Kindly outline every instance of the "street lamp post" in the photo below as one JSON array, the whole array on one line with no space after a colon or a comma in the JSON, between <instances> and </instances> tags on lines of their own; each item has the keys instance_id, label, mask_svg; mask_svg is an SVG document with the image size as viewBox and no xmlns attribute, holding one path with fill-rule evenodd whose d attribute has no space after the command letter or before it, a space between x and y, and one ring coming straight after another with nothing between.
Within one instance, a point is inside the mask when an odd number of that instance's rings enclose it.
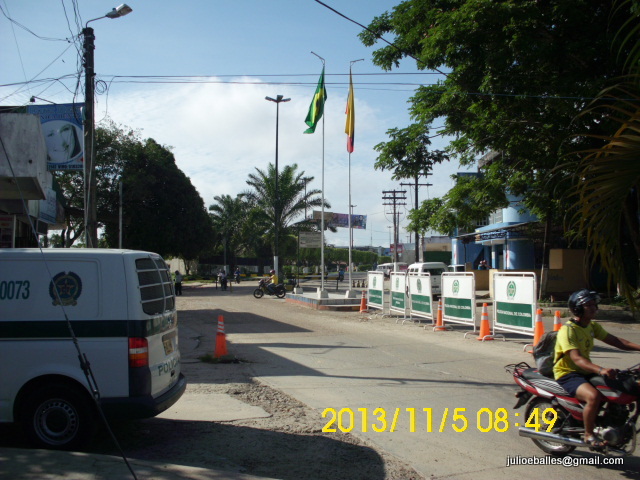
<instances>
[{"instance_id":1,"label":"street lamp post","mask_svg":"<svg viewBox=\"0 0 640 480\"><path fill-rule=\"evenodd\" d=\"M94 140L95 132L94 109L94 82L95 78L94 67L94 44L95 38L93 28L88 27L88 23L104 18L118 18L131 13L132 8L125 4L121 4L105 15L88 21L82 31L84 56L85 78L85 100L84 125L84 194L85 238L86 246L96 248L98 244L97 237L97 218L96 197L97 182L95 174L95 163Z\"/></svg>"},{"instance_id":2,"label":"street lamp post","mask_svg":"<svg viewBox=\"0 0 640 480\"><path fill-rule=\"evenodd\" d=\"M278 226L279 218L279 188L278 183L279 179L278 168L278 142L279 120L279 104L285 102L289 102L291 98L283 98L283 95L277 95L275 99L267 96L265 99L272 102L276 103L276 134L275 157L275 187L274 224L275 233L274 246L274 269L278 275L279 259L278 257L279 253L279 224Z\"/></svg>"}]
</instances>

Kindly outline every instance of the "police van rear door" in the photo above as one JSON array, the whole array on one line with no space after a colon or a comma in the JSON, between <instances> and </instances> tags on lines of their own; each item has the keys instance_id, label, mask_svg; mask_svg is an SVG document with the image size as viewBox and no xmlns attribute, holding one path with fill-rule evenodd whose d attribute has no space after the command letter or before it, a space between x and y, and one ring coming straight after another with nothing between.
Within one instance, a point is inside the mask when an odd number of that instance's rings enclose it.
<instances>
[{"instance_id":1,"label":"police van rear door","mask_svg":"<svg viewBox=\"0 0 640 480\"><path fill-rule=\"evenodd\" d=\"M140 294L138 308L144 320L137 332L130 332L129 344L130 369L134 378L142 373L137 369L143 369L142 377L136 381L130 380L130 390L134 394L150 394L155 398L170 389L179 380L181 367L178 340L177 313L175 303L174 289L168 265L164 261L159 255L149 253L144 257L135 259L135 268ZM139 391L133 392L141 379L144 386L145 392Z\"/></svg>"}]
</instances>

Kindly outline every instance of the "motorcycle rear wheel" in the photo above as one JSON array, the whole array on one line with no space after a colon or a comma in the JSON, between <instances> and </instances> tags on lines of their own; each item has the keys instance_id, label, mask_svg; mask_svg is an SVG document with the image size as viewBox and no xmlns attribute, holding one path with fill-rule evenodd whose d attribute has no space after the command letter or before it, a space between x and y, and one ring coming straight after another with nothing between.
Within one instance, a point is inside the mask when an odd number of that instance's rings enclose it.
<instances>
[{"instance_id":1,"label":"motorcycle rear wheel","mask_svg":"<svg viewBox=\"0 0 640 480\"><path fill-rule=\"evenodd\" d=\"M262 289L258 288L254 290L253 294L255 298L259 299L263 297L264 295L264 293Z\"/></svg>"},{"instance_id":2,"label":"motorcycle rear wheel","mask_svg":"<svg viewBox=\"0 0 640 480\"><path fill-rule=\"evenodd\" d=\"M279 298L284 298L286 295L286 290L283 288L281 289L276 290L276 296Z\"/></svg>"},{"instance_id":3,"label":"motorcycle rear wheel","mask_svg":"<svg viewBox=\"0 0 640 480\"><path fill-rule=\"evenodd\" d=\"M539 408L540 417L544 417L543 412L547 409L552 409L556 412L557 416L552 433L559 433L560 429L560 425L564 424L567 414L562 410L557 408L545 399L538 399L528 404L525 415L525 418L528 423L534 410ZM546 440L532 439L533 443L546 453L557 456L565 456L574 451L576 447ZM540 418L540 430L545 432L549 425L544 418Z\"/></svg>"}]
</instances>

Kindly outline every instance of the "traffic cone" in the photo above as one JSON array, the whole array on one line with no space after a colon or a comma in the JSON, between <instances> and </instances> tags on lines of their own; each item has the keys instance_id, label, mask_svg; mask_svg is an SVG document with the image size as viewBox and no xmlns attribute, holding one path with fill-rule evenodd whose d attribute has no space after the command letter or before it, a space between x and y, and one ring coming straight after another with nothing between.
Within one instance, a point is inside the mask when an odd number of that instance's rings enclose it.
<instances>
[{"instance_id":1,"label":"traffic cone","mask_svg":"<svg viewBox=\"0 0 640 480\"><path fill-rule=\"evenodd\" d=\"M536 312L536 317L534 331L534 339L532 344L528 344L524 346L525 350L527 346L531 346L535 347L539 343L540 339L544 333L544 325L542 320L542 316L543 310L538 308ZM533 349L527 352L533 354Z\"/></svg>"},{"instance_id":2,"label":"traffic cone","mask_svg":"<svg viewBox=\"0 0 640 480\"><path fill-rule=\"evenodd\" d=\"M485 341L486 340L493 340L493 336L491 334L491 329L489 321L488 312L488 303L483 303L481 318L479 335L477 340Z\"/></svg>"},{"instance_id":3,"label":"traffic cone","mask_svg":"<svg viewBox=\"0 0 640 480\"><path fill-rule=\"evenodd\" d=\"M536 314L536 320L534 332L534 340L533 345L534 347L538 344L540 339L544 333L544 325L542 319L543 309L537 309Z\"/></svg>"},{"instance_id":4,"label":"traffic cone","mask_svg":"<svg viewBox=\"0 0 640 480\"><path fill-rule=\"evenodd\" d=\"M366 296L366 292L364 291L363 290L362 295L360 309L360 313L368 313L367 302Z\"/></svg>"},{"instance_id":5,"label":"traffic cone","mask_svg":"<svg viewBox=\"0 0 640 480\"><path fill-rule=\"evenodd\" d=\"M216 337L216 341L214 353L214 358L219 358L228 355L226 343L226 338L224 330L224 320L222 315L218 315L218 324Z\"/></svg>"},{"instance_id":6,"label":"traffic cone","mask_svg":"<svg viewBox=\"0 0 640 480\"><path fill-rule=\"evenodd\" d=\"M562 326L561 320L560 315L561 317L561 312L557 310L555 311L554 320L554 324L553 331L559 331Z\"/></svg>"},{"instance_id":7,"label":"traffic cone","mask_svg":"<svg viewBox=\"0 0 640 480\"><path fill-rule=\"evenodd\" d=\"M447 330L447 329L443 324L443 314L442 303L442 299L440 298L438 302L437 318L435 326L433 327L433 331L438 331Z\"/></svg>"}]
</instances>

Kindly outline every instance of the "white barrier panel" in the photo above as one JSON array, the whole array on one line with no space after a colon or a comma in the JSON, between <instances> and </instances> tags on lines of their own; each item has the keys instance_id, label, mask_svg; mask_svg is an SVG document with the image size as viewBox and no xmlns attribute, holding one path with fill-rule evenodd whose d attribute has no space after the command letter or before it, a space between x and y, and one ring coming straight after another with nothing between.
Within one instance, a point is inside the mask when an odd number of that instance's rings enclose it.
<instances>
[{"instance_id":1,"label":"white barrier panel","mask_svg":"<svg viewBox=\"0 0 640 480\"><path fill-rule=\"evenodd\" d=\"M494 306L493 312L494 322L494 330L500 330L533 335L535 324L536 296L536 278L534 273L524 272L516 273L500 272L493 275Z\"/></svg>"},{"instance_id":2,"label":"white barrier panel","mask_svg":"<svg viewBox=\"0 0 640 480\"><path fill-rule=\"evenodd\" d=\"M409 307L410 315L429 319L433 321L432 296L431 276L428 274L411 275L407 275L407 279L409 291Z\"/></svg>"},{"instance_id":3,"label":"white barrier panel","mask_svg":"<svg viewBox=\"0 0 640 480\"><path fill-rule=\"evenodd\" d=\"M401 313L406 317L406 310L407 306L406 297L407 292L406 285L406 279L407 275L405 273L393 272L390 275L391 282L390 297L390 311L395 311Z\"/></svg>"},{"instance_id":4,"label":"white barrier panel","mask_svg":"<svg viewBox=\"0 0 640 480\"><path fill-rule=\"evenodd\" d=\"M457 323L471 325L476 329L475 298L475 277L473 273L469 272L444 272L442 275L441 285L443 310L443 322Z\"/></svg>"},{"instance_id":5,"label":"white barrier panel","mask_svg":"<svg viewBox=\"0 0 640 480\"><path fill-rule=\"evenodd\" d=\"M367 273L367 284L368 304L368 308L375 308L383 310L384 308L384 273L372 271Z\"/></svg>"}]
</instances>

